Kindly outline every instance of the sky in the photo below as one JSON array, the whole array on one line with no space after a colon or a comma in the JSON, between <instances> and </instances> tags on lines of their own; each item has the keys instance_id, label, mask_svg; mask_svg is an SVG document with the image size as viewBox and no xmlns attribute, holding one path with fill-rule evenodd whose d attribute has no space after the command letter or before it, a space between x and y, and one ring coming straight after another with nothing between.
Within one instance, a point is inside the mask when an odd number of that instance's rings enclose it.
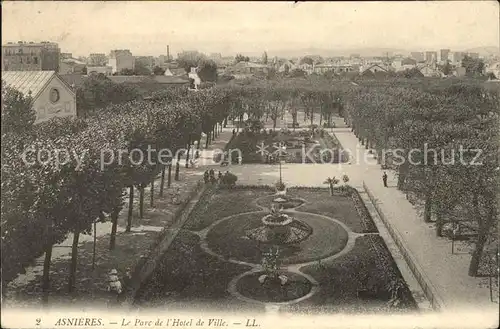
<instances>
[{"instance_id":1,"label":"sky","mask_svg":"<svg viewBox=\"0 0 500 329\"><path fill-rule=\"evenodd\" d=\"M146 1L70 2L6 1L2 3L2 42L33 41L49 41L58 42L62 52L70 52L79 56L86 56L90 53L108 53L112 49L130 49L134 55L155 55L166 54L166 44L170 45L170 52L174 55L184 50L197 50L209 53L215 52L230 56L236 53L253 54L299 48L344 49L381 47L414 50L437 50L441 48L460 50L476 47L493 46L498 47L500 42L499 3L494 0L477 1L391 2L284 2L194 2L180 1L174 2Z\"/></svg>"}]
</instances>

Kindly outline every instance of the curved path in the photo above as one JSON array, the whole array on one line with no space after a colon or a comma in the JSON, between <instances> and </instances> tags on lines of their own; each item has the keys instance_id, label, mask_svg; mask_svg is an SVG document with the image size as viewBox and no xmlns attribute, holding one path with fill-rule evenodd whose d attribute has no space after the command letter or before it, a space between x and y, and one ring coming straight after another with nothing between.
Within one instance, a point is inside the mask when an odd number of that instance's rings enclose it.
<instances>
[{"instance_id":1,"label":"curved path","mask_svg":"<svg viewBox=\"0 0 500 329\"><path fill-rule=\"evenodd\" d=\"M332 255L311 261L290 264L282 266L282 271L294 273L307 279L312 285L310 292L303 296L286 302L265 302L247 297L238 292L237 288L237 284L240 279L246 276L263 271L263 268L261 264L247 262L232 258L228 258L215 252L208 246L207 235L214 227L222 222L229 221L234 218L252 214L269 212L269 208L258 203L263 199L270 196L264 196L254 199L252 204L261 209L260 210L236 214L222 218L200 231L190 231L199 236L201 248L208 254L218 258L223 261L245 266L250 267L251 269L233 278L228 285L228 291L235 297L245 302L252 303L262 304L275 310L284 305L290 305L300 302L309 298L319 291L319 283L311 276L301 271L302 268L311 265L316 264L320 261L331 261L344 255L351 251L354 247L356 238L369 234L379 234L377 233L370 233L362 234L354 232L342 222L334 218L318 214L298 211L297 209L308 203L303 199L299 199L304 202L295 208L286 209L286 212L317 217L327 220L340 226L347 234L348 238L346 244L342 250Z\"/></svg>"}]
</instances>

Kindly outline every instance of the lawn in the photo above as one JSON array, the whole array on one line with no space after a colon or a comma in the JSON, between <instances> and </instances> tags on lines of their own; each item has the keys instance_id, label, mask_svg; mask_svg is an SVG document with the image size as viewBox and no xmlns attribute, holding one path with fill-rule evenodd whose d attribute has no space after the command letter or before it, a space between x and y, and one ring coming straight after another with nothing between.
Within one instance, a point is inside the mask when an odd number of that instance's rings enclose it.
<instances>
[{"instance_id":1,"label":"lawn","mask_svg":"<svg viewBox=\"0 0 500 329\"><path fill-rule=\"evenodd\" d=\"M361 219L362 207L355 205L357 194L331 196L328 189L294 188L288 191L291 197L306 201L294 209L285 210L287 214L313 227L313 233L307 238L293 245L280 246L281 273L287 274L290 280L283 286L276 283L260 283L258 279L263 272L258 266L262 259L262 251L269 251L264 245L248 238L245 232L262 224L260 219L269 212L256 206L258 198L260 204L268 204L272 192L268 188L248 187L241 186L234 189L208 189L195 207L184 229L174 241L148 282L140 289L136 302L138 306L167 306L171 309L188 308L214 310L224 307L231 311L262 311L265 306L239 300L237 296L230 293L229 284L232 280L253 268L255 272L246 274L237 280L235 288L242 296L263 302L283 302L304 296L311 290L313 283L303 276L289 271L295 266L318 282L319 290L311 297L295 304L283 306L283 310L300 313L376 312L417 311L417 306L392 257L370 218ZM354 231L363 232L371 230L373 234L349 237L347 231L334 221L319 215L334 217ZM203 250L200 236L205 238L210 250L221 256L220 258L207 253ZM350 243L346 253L336 258L326 258L345 249L348 239L354 239L354 245ZM396 308L387 306L395 295L400 301ZM194 234L211 225L210 230L204 234ZM235 259L256 265L236 264ZM233 216L228 219L220 220L228 216Z\"/></svg>"},{"instance_id":2,"label":"lawn","mask_svg":"<svg viewBox=\"0 0 500 329\"><path fill-rule=\"evenodd\" d=\"M324 311L325 308L338 312L378 312L386 310L392 312L395 308L387 309L386 304L391 297L390 286L395 282L403 282L399 292L402 302L400 310L409 312L417 310L417 306L396 265L382 238L376 234L357 238L354 249L345 255L331 261L327 261L302 268L303 272L310 275L322 284L319 292L309 299L293 306L290 310L307 313Z\"/></svg>"},{"instance_id":3,"label":"lawn","mask_svg":"<svg viewBox=\"0 0 500 329\"><path fill-rule=\"evenodd\" d=\"M351 189L349 195L335 195L331 196L328 188L290 188L287 193L288 197L304 199L308 202L295 209L302 212L308 212L327 216L338 220L342 222L354 232L359 233L377 233L378 231L369 213L359 195L355 189Z\"/></svg>"},{"instance_id":4,"label":"lawn","mask_svg":"<svg viewBox=\"0 0 500 329\"><path fill-rule=\"evenodd\" d=\"M261 197L272 194L273 190L269 188L247 189L236 188L232 189L218 189L215 187L206 190L189 216L184 228L196 231L204 229L215 222L225 217L241 213L261 210L255 203L255 200Z\"/></svg>"},{"instance_id":5,"label":"lawn","mask_svg":"<svg viewBox=\"0 0 500 329\"><path fill-rule=\"evenodd\" d=\"M348 162L347 154L343 151L337 140L325 131L321 130L312 134L310 130L297 130L297 131L265 129L261 132L244 131L235 136L226 146L226 150L240 150L243 158L242 163L273 163L277 161L276 157L278 149L277 145L286 145L286 150L282 155L282 159L288 163L331 163ZM237 152L232 151L234 158ZM267 155L260 151L265 150Z\"/></svg>"},{"instance_id":6,"label":"lawn","mask_svg":"<svg viewBox=\"0 0 500 329\"><path fill-rule=\"evenodd\" d=\"M246 214L236 217L227 222L222 222L218 223L211 229L207 235L208 245L212 250L226 258L233 258L256 264L261 263L262 252L267 252L272 246L247 238L245 232L262 225L261 218L269 212L255 212L257 213ZM345 246L347 242L347 232L337 224L321 217L308 214L291 212L291 216L309 225L313 229L313 233L309 237L297 244L280 246L280 253L283 264L293 264L306 262L321 259L340 252Z\"/></svg>"},{"instance_id":7,"label":"lawn","mask_svg":"<svg viewBox=\"0 0 500 329\"><path fill-rule=\"evenodd\" d=\"M193 309L198 305L208 305L212 311L217 304L220 308L224 305L230 308L237 309L243 304L227 292L227 286L233 277L247 271L249 267L222 261L205 253L199 246L199 237L188 231L182 231L176 238L149 280L141 288L136 299L136 305L141 306L154 307L172 303L189 303L189 308Z\"/></svg>"}]
</instances>

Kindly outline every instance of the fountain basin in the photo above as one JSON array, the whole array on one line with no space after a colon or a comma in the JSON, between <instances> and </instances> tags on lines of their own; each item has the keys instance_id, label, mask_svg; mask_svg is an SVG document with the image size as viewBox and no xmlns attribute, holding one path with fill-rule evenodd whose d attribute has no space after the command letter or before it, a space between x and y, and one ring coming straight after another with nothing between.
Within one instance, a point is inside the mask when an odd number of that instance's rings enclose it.
<instances>
[{"instance_id":1,"label":"fountain basin","mask_svg":"<svg viewBox=\"0 0 500 329\"><path fill-rule=\"evenodd\" d=\"M285 214L282 214L278 216L275 216L271 214L266 216L265 216L261 219L264 225L273 227L276 226L286 226L292 223L293 219L293 218Z\"/></svg>"}]
</instances>

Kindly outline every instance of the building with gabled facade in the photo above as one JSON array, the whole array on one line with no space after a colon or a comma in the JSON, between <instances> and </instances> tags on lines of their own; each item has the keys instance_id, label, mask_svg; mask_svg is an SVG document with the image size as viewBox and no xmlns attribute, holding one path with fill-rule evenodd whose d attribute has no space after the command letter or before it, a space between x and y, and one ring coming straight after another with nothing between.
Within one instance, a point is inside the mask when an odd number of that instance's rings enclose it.
<instances>
[{"instance_id":1,"label":"building with gabled facade","mask_svg":"<svg viewBox=\"0 0 500 329\"><path fill-rule=\"evenodd\" d=\"M362 67L360 71L360 75L367 78L384 78L388 76L390 71L388 69L381 65L377 64L374 64L366 67Z\"/></svg>"},{"instance_id":2,"label":"building with gabled facade","mask_svg":"<svg viewBox=\"0 0 500 329\"><path fill-rule=\"evenodd\" d=\"M25 96L32 96L32 106L36 113L36 119L35 123L43 122L55 117L73 117L77 115L76 108L76 95L72 88L54 71L3 71L2 78L6 86L10 87L20 92Z\"/></svg>"},{"instance_id":3,"label":"building with gabled facade","mask_svg":"<svg viewBox=\"0 0 500 329\"><path fill-rule=\"evenodd\" d=\"M423 64L425 65L420 65L417 67L424 77L429 77L440 78L445 77L445 74L436 67L438 66L431 64Z\"/></svg>"},{"instance_id":4,"label":"building with gabled facade","mask_svg":"<svg viewBox=\"0 0 500 329\"><path fill-rule=\"evenodd\" d=\"M409 58L403 58L405 59L397 60L393 61L391 64L392 68L397 72L399 72L412 69L412 68L416 67L417 63L417 61L413 59Z\"/></svg>"}]
</instances>

